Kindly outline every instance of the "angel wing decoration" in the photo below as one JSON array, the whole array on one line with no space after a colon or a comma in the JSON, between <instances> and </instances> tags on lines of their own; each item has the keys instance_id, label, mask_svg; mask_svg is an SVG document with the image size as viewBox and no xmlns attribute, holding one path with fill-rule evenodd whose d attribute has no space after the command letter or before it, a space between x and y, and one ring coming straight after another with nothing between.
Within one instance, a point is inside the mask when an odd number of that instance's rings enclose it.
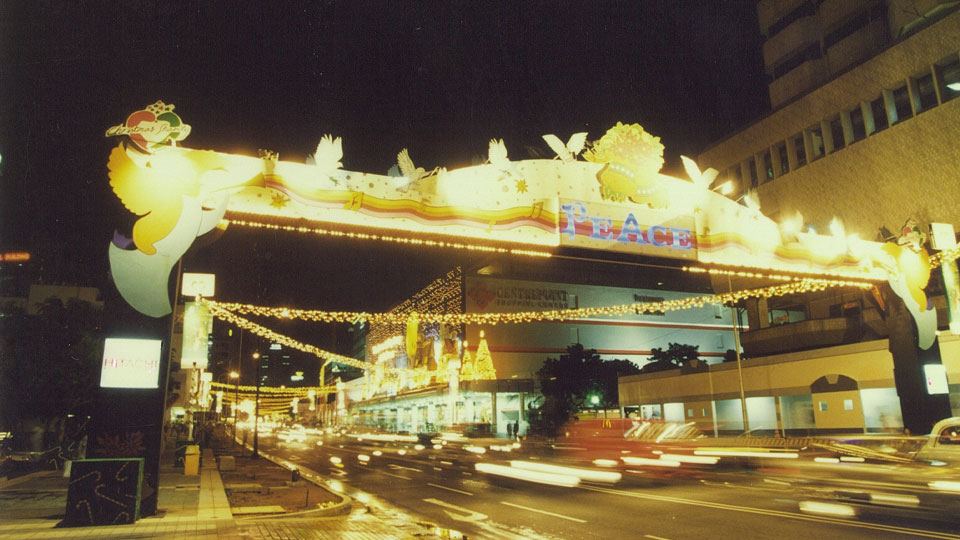
<instances>
[{"instance_id":1,"label":"angel wing decoration","mask_svg":"<svg viewBox=\"0 0 960 540\"><path fill-rule=\"evenodd\" d=\"M508 158L507 151L504 141L501 139L492 139L489 144L488 157L488 162L495 166L498 169L503 170L509 167L510 161Z\"/></svg>"},{"instance_id":2,"label":"angel wing decoration","mask_svg":"<svg viewBox=\"0 0 960 540\"><path fill-rule=\"evenodd\" d=\"M550 134L543 135L542 137L551 149L556 153L556 157L565 162L573 161L584 148L586 142L587 132L580 132L571 135L568 141L565 145L556 135Z\"/></svg>"},{"instance_id":3,"label":"angel wing decoration","mask_svg":"<svg viewBox=\"0 0 960 540\"><path fill-rule=\"evenodd\" d=\"M183 197L197 198L201 193L200 175L208 171L222 167L222 159L214 152L193 150L183 153L166 153L153 155L141 165L133 161L122 147L118 145L111 153L108 165L111 186L126 208L140 217L133 227L133 237L136 247L145 254L150 255L156 252L154 244L169 234L180 219L183 206Z\"/></svg>"},{"instance_id":4,"label":"angel wing decoration","mask_svg":"<svg viewBox=\"0 0 960 540\"><path fill-rule=\"evenodd\" d=\"M695 185L704 189L708 189L720 172L715 169L709 167L706 171L701 171L695 161L685 156L681 156L681 160L688 176Z\"/></svg>"},{"instance_id":5,"label":"angel wing decoration","mask_svg":"<svg viewBox=\"0 0 960 540\"><path fill-rule=\"evenodd\" d=\"M412 160L409 156L408 150L404 147L398 154L397 158L400 171L402 175L408 178L411 184L416 182L426 175L426 172L424 168L415 166Z\"/></svg>"},{"instance_id":6,"label":"angel wing decoration","mask_svg":"<svg viewBox=\"0 0 960 540\"><path fill-rule=\"evenodd\" d=\"M313 156L307 160L309 164L311 162L328 176L338 169L342 168L341 160L343 156L341 136L334 139L330 134L323 136L320 141Z\"/></svg>"}]
</instances>

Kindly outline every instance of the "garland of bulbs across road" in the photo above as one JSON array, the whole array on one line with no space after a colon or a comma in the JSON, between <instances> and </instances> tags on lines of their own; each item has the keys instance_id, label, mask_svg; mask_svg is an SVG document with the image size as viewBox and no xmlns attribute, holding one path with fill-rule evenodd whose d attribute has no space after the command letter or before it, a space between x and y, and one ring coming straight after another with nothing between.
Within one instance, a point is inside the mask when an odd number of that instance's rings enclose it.
<instances>
[{"instance_id":1,"label":"garland of bulbs across road","mask_svg":"<svg viewBox=\"0 0 960 540\"><path fill-rule=\"evenodd\" d=\"M819 291L834 287L855 287L869 290L873 284L855 281L794 278L788 283L762 288L657 302L625 304L616 306L505 313L376 313L293 309L286 307L270 307L236 303L223 303L208 299L201 299L209 308L212 315L233 325L284 346L312 354L325 361L366 369L372 364L317 348L271 330L242 316L248 315L319 322L357 323L362 321L371 324L401 324L414 320L425 323L494 325L501 324L573 320L601 316L620 316L628 314L653 313L695 308L713 304L725 304L751 298L762 298ZM772 277L749 273L712 270L708 272L749 277ZM246 392L255 387L240 387ZM401 368L387 367L388 371ZM222 385L232 390L233 385Z\"/></svg>"},{"instance_id":2,"label":"garland of bulbs across road","mask_svg":"<svg viewBox=\"0 0 960 540\"><path fill-rule=\"evenodd\" d=\"M209 306L212 315L226 322L282 345L315 355L326 362L333 362L362 369L369 369L372 364L317 348L271 330L239 315L248 314L285 319L297 319L318 322L355 322L404 324L412 320L450 324L487 324L574 320L589 317L662 312L700 307L710 304L724 304L750 298L764 298L824 290L833 287L854 287L866 290L874 286L868 282L803 278L741 271L684 267L683 271L740 277L773 279L790 282L769 287L651 303L638 303L605 307L506 313L471 314L459 313L391 313L333 312L287 308L277 308L235 303L222 303L208 299L200 299ZM311 391L316 395L334 392L336 386L281 388L272 387L236 386L223 383L211 383L212 388L223 391L222 400L232 402L232 394L241 393L248 399L255 391L269 395L265 398L278 408L289 409L291 397L309 398ZM935 268L948 261L953 261L960 257L960 246L931 255L931 268ZM385 365L387 370L397 371L401 369Z\"/></svg>"}]
</instances>

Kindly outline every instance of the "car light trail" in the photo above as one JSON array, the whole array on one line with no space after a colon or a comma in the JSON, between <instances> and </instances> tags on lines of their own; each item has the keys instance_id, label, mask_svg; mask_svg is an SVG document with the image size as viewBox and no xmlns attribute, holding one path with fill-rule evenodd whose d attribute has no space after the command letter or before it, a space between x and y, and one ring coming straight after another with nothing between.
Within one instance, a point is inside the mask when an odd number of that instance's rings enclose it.
<instances>
[{"instance_id":1,"label":"car light trail","mask_svg":"<svg viewBox=\"0 0 960 540\"><path fill-rule=\"evenodd\" d=\"M767 458L795 459L799 457L799 454L795 452L769 452L751 451L729 450L695 450L694 455L717 456L746 457Z\"/></svg>"},{"instance_id":2,"label":"car light trail","mask_svg":"<svg viewBox=\"0 0 960 540\"><path fill-rule=\"evenodd\" d=\"M478 472L520 480L549 485L564 487L575 487L580 483L580 479L575 476L548 473L518 469L501 465L486 463L476 463L475 468Z\"/></svg>"},{"instance_id":3,"label":"car light trail","mask_svg":"<svg viewBox=\"0 0 960 540\"><path fill-rule=\"evenodd\" d=\"M645 458L630 456L625 456L620 458L625 464L637 466L642 466L675 467L680 467L680 462L669 460Z\"/></svg>"},{"instance_id":4,"label":"car light trail","mask_svg":"<svg viewBox=\"0 0 960 540\"><path fill-rule=\"evenodd\" d=\"M799 508L801 512L842 517L852 517L856 516L856 512L854 508L848 505L815 501L800 501Z\"/></svg>"},{"instance_id":5,"label":"car light trail","mask_svg":"<svg viewBox=\"0 0 960 540\"><path fill-rule=\"evenodd\" d=\"M615 483L621 480L622 476L619 472L603 471L577 468L555 465L516 460L511 460L510 465L514 468L532 471L574 476L581 480L605 483Z\"/></svg>"}]
</instances>

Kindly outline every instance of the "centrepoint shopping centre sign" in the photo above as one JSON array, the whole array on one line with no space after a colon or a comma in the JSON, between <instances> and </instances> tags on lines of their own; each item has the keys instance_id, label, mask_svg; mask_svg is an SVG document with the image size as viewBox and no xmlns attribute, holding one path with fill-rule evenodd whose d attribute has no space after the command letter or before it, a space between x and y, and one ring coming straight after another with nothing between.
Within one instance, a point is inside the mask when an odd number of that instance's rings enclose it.
<instances>
[{"instance_id":1,"label":"centrepoint shopping centre sign","mask_svg":"<svg viewBox=\"0 0 960 540\"><path fill-rule=\"evenodd\" d=\"M262 150L258 157L179 147L190 130L171 105L158 102L130 115L122 126L109 129L106 136L121 137L121 143L111 151L108 164L110 184L127 209L139 217L129 236L116 233L109 247L111 270L119 291L136 310L156 318L171 313L167 288L172 268L196 239L227 225L409 244L417 248L471 249L522 256L547 257L564 246L691 260L707 265L724 265L854 279L897 280L913 313L930 312L923 297L925 256L900 246L853 239L841 234L821 235L801 232L803 228L775 222L762 214L757 203L743 205L712 190L718 179L716 170L701 171L691 159L683 158L687 178L662 175L663 144L637 124L618 124L587 145L587 133L573 134L566 143L551 134L543 137L557 158L511 161L504 140L490 140L484 164L457 168L418 166L406 148L397 152L397 174L375 174L342 170L343 143L339 137L324 136L306 163L284 162L276 152Z\"/></svg>"}]
</instances>

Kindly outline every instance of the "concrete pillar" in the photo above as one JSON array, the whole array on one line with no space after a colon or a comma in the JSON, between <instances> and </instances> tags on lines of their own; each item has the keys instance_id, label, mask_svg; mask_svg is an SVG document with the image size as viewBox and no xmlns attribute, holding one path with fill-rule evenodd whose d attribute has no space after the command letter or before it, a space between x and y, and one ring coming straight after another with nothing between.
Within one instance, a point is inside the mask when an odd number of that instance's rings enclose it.
<instances>
[{"instance_id":1,"label":"concrete pillar","mask_svg":"<svg viewBox=\"0 0 960 540\"><path fill-rule=\"evenodd\" d=\"M854 133L853 126L849 111L843 111L840 116L841 123L846 147L853 143L855 138Z\"/></svg>"},{"instance_id":2,"label":"concrete pillar","mask_svg":"<svg viewBox=\"0 0 960 540\"><path fill-rule=\"evenodd\" d=\"M904 427L914 435L921 435L929 433L934 424L941 419L951 416L951 409L948 394L932 395L928 394L923 364L942 364L938 340L936 338L928 350L919 349L917 342L916 326L903 301L887 286L883 288L887 307L887 324L889 336L889 349L893 358L894 370L894 380L900 401Z\"/></svg>"},{"instance_id":3,"label":"concrete pillar","mask_svg":"<svg viewBox=\"0 0 960 540\"><path fill-rule=\"evenodd\" d=\"M882 90L882 94L884 105L888 119L888 125L893 126L899 119L896 109L895 102L892 90Z\"/></svg>"},{"instance_id":4,"label":"concrete pillar","mask_svg":"<svg viewBox=\"0 0 960 540\"><path fill-rule=\"evenodd\" d=\"M872 108L870 102L861 102L860 105L864 121L865 132L867 137L876 132L876 128Z\"/></svg>"},{"instance_id":5,"label":"concrete pillar","mask_svg":"<svg viewBox=\"0 0 960 540\"><path fill-rule=\"evenodd\" d=\"M498 422L497 399L497 394L495 390L491 394L491 429L493 433L498 433Z\"/></svg>"},{"instance_id":6,"label":"concrete pillar","mask_svg":"<svg viewBox=\"0 0 960 540\"><path fill-rule=\"evenodd\" d=\"M834 144L833 135L830 123L827 119L820 122L820 128L823 139L824 155L833 153L836 149Z\"/></svg>"}]
</instances>

